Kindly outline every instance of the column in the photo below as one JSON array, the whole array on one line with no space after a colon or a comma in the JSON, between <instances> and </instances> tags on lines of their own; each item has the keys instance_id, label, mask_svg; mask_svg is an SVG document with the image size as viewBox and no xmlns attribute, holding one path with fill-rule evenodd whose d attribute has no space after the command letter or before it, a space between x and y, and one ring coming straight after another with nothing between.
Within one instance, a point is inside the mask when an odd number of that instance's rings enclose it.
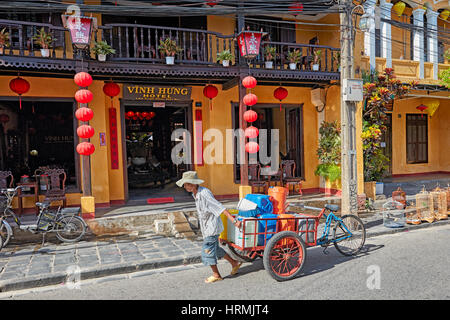
<instances>
[{"instance_id":1,"label":"column","mask_svg":"<svg viewBox=\"0 0 450 320\"><path fill-rule=\"evenodd\" d=\"M393 5L392 3L386 2L386 0L380 0L380 5L381 27L381 53L383 58L386 58L386 68L392 68L392 52L391 31L391 24L382 20L384 19L391 20L391 9Z\"/></svg>"},{"instance_id":2,"label":"column","mask_svg":"<svg viewBox=\"0 0 450 320\"><path fill-rule=\"evenodd\" d=\"M428 10L426 14L427 18L427 27L428 37L426 41L428 41L428 61L433 63L433 79L436 80L438 79L438 60L439 62L438 55L438 31L437 18L439 13L434 11Z\"/></svg>"},{"instance_id":3,"label":"column","mask_svg":"<svg viewBox=\"0 0 450 320\"><path fill-rule=\"evenodd\" d=\"M414 26L419 29L413 31L413 61L419 61L420 65L419 66L419 78L422 79L424 78L424 35L423 31L424 23L423 18L425 11L424 9L418 8L413 11L414 22Z\"/></svg>"},{"instance_id":4,"label":"column","mask_svg":"<svg viewBox=\"0 0 450 320\"><path fill-rule=\"evenodd\" d=\"M375 10L376 0L367 0L363 6L365 11L369 16L369 31L365 32L364 37L364 49L365 55L369 57L370 70L376 69L376 65L375 36Z\"/></svg>"}]
</instances>

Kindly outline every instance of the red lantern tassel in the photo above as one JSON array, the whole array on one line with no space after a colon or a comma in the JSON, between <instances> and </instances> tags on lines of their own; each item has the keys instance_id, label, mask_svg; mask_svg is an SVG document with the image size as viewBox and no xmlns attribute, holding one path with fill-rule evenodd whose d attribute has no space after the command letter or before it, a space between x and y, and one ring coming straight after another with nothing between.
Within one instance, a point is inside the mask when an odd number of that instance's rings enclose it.
<instances>
[{"instance_id":1,"label":"red lantern tassel","mask_svg":"<svg viewBox=\"0 0 450 320\"><path fill-rule=\"evenodd\" d=\"M20 94L19 96L19 100L20 110L22 110L21 96Z\"/></svg>"},{"instance_id":2,"label":"red lantern tassel","mask_svg":"<svg viewBox=\"0 0 450 320\"><path fill-rule=\"evenodd\" d=\"M282 110L281 99L280 102L280 113Z\"/></svg>"}]
</instances>

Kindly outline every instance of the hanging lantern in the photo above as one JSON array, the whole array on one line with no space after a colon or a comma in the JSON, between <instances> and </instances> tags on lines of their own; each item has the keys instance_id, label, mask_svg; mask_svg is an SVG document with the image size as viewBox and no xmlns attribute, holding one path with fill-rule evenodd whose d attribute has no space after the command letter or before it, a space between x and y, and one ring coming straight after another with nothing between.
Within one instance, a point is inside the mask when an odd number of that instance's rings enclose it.
<instances>
[{"instance_id":1,"label":"hanging lantern","mask_svg":"<svg viewBox=\"0 0 450 320\"><path fill-rule=\"evenodd\" d=\"M139 112L135 112L135 117L136 115L137 119L142 119L141 113Z\"/></svg>"},{"instance_id":2,"label":"hanging lantern","mask_svg":"<svg viewBox=\"0 0 450 320\"><path fill-rule=\"evenodd\" d=\"M258 99L256 95L251 93L247 93L243 98L243 101L245 105L250 106L252 106L256 104Z\"/></svg>"},{"instance_id":3,"label":"hanging lantern","mask_svg":"<svg viewBox=\"0 0 450 320\"><path fill-rule=\"evenodd\" d=\"M437 99L427 99L423 101L427 104L428 108L426 110L427 113L432 117L439 107L440 103L441 102Z\"/></svg>"},{"instance_id":4,"label":"hanging lantern","mask_svg":"<svg viewBox=\"0 0 450 320\"><path fill-rule=\"evenodd\" d=\"M149 115L150 119L154 118L156 115L156 113L154 112L149 112Z\"/></svg>"},{"instance_id":5,"label":"hanging lantern","mask_svg":"<svg viewBox=\"0 0 450 320\"><path fill-rule=\"evenodd\" d=\"M439 17L444 20L447 20L450 14L450 11L446 9L444 10L440 13Z\"/></svg>"},{"instance_id":6,"label":"hanging lantern","mask_svg":"<svg viewBox=\"0 0 450 320\"><path fill-rule=\"evenodd\" d=\"M91 84L93 80L90 74L86 72L78 72L74 77L74 81L78 86L83 87L87 87Z\"/></svg>"},{"instance_id":7,"label":"hanging lantern","mask_svg":"<svg viewBox=\"0 0 450 320\"><path fill-rule=\"evenodd\" d=\"M393 6L393 8L394 12L399 16L397 17L401 17L405 9L406 5L404 2L400 1Z\"/></svg>"},{"instance_id":8,"label":"hanging lantern","mask_svg":"<svg viewBox=\"0 0 450 320\"><path fill-rule=\"evenodd\" d=\"M204 88L203 92L204 96L210 99L210 110L212 110L212 104L211 100L216 97L218 93L218 89L214 86L212 85L208 85Z\"/></svg>"},{"instance_id":9,"label":"hanging lantern","mask_svg":"<svg viewBox=\"0 0 450 320\"><path fill-rule=\"evenodd\" d=\"M258 116L256 112L252 110L248 110L244 112L243 117L246 122L253 122L257 120Z\"/></svg>"},{"instance_id":10,"label":"hanging lantern","mask_svg":"<svg viewBox=\"0 0 450 320\"><path fill-rule=\"evenodd\" d=\"M126 113L126 117L128 117L128 119L132 119L134 116L135 115L134 112L130 111Z\"/></svg>"},{"instance_id":11,"label":"hanging lantern","mask_svg":"<svg viewBox=\"0 0 450 320\"><path fill-rule=\"evenodd\" d=\"M88 156L92 154L95 150L95 148L93 144L89 142L82 142L77 145L76 150L80 155Z\"/></svg>"},{"instance_id":12,"label":"hanging lantern","mask_svg":"<svg viewBox=\"0 0 450 320\"><path fill-rule=\"evenodd\" d=\"M10 118L9 115L5 114L1 114L0 117L0 121L1 123L5 123L9 122Z\"/></svg>"},{"instance_id":13,"label":"hanging lantern","mask_svg":"<svg viewBox=\"0 0 450 320\"><path fill-rule=\"evenodd\" d=\"M213 7L218 4L219 0L215 0L217 1L210 1L206 2L206 6L207 5L211 7Z\"/></svg>"},{"instance_id":14,"label":"hanging lantern","mask_svg":"<svg viewBox=\"0 0 450 320\"><path fill-rule=\"evenodd\" d=\"M246 137L250 139L255 138L259 135L259 129L253 126L250 126L246 128L244 132L245 136Z\"/></svg>"},{"instance_id":15,"label":"hanging lantern","mask_svg":"<svg viewBox=\"0 0 450 320\"><path fill-rule=\"evenodd\" d=\"M303 4L299 2L296 2L289 6L289 11L295 16L299 15L297 14L303 11Z\"/></svg>"},{"instance_id":16,"label":"hanging lantern","mask_svg":"<svg viewBox=\"0 0 450 320\"><path fill-rule=\"evenodd\" d=\"M78 109L77 109L75 113L75 117L79 120L85 122L90 121L93 117L94 114L93 113L92 109L86 107L82 107Z\"/></svg>"},{"instance_id":17,"label":"hanging lantern","mask_svg":"<svg viewBox=\"0 0 450 320\"><path fill-rule=\"evenodd\" d=\"M143 119L147 119L148 115L149 116L148 112L145 112L145 111L141 113Z\"/></svg>"},{"instance_id":18,"label":"hanging lantern","mask_svg":"<svg viewBox=\"0 0 450 320\"><path fill-rule=\"evenodd\" d=\"M250 89L254 88L257 84L257 83L256 79L252 76L247 76L242 80L242 84L245 88Z\"/></svg>"},{"instance_id":19,"label":"hanging lantern","mask_svg":"<svg viewBox=\"0 0 450 320\"><path fill-rule=\"evenodd\" d=\"M93 128L89 125L82 125L77 128L77 134L80 138L84 139L88 139L92 137L93 136L95 132Z\"/></svg>"},{"instance_id":20,"label":"hanging lantern","mask_svg":"<svg viewBox=\"0 0 450 320\"><path fill-rule=\"evenodd\" d=\"M260 54L259 53L260 48L261 38L267 34L267 33L251 31L243 31L238 34L237 39L240 51L241 56L247 59L253 59Z\"/></svg>"},{"instance_id":21,"label":"hanging lantern","mask_svg":"<svg viewBox=\"0 0 450 320\"><path fill-rule=\"evenodd\" d=\"M416 107L416 110L417 108L420 112L421 110L421 118L423 118L423 111L427 109L428 107L422 104Z\"/></svg>"},{"instance_id":22,"label":"hanging lantern","mask_svg":"<svg viewBox=\"0 0 450 320\"><path fill-rule=\"evenodd\" d=\"M280 101L280 112L281 110L281 101L285 99L288 95L288 90L283 87L279 86L274 92L274 97L278 100Z\"/></svg>"},{"instance_id":23,"label":"hanging lantern","mask_svg":"<svg viewBox=\"0 0 450 320\"><path fill-rule=\"evenodd\" d=\"M30 90L30 85L28 81L22 78L18 77L16 78L11 80L9 84L11 90L17 94L19 95L20 110L22 109L21 96Z\"/></svg>"},{"instance_id":24,"label":"hanging lantern","mask_svg":"<svg viewBox=\"0 0 450 320\"><path fill-rule=\"evenodd\" d=\"M108 96L111 98L111 107L113 107L113 98L119 94L120 92L120 86L113 82L107 82L109 83L105 83L103 87L103 92Z\"/></svg>"},{"instance_id":25,"label":"hanging lantern","mask_svg":"<svg viewBox=\"0 0 450 320\"><path fill-rule=\"evenodd\" d=\"M93 98L93 95L91 91L87 89L80 89L75 93L75 97L76 101L82 104L85 104L91 102Z\"/></svg>"},{"instance_id":26,"label":"hanging lantern","mask_svg":"<svg viewBox=\"0 0 450 320\"><path fill-rule=\"evenodd\" d=\"M259 150L259 146L257 142L249 141L251 142L246 143L245 147L245 151L249 153L257 153Z\"/></svg>"}]
</instances>

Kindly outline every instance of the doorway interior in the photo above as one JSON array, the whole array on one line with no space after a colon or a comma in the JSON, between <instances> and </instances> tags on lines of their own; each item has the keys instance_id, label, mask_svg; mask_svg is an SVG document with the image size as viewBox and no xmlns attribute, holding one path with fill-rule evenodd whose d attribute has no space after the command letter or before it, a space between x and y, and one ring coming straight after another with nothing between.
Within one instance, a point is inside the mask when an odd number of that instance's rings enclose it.
<instances>
[{"instance_id":1,"label":"doorway interior","mask_svg":"<svg viewBox=\"0 0 450 320\"><path fill-rule=\"evenodd\" d=\"M190 105L166 105L162 108L154 108L151 104L141 105L124 104L125 124L125 141L126 149L128 200L144 200L151 198L173 197L175 201L190 199L193 197L183 189L176 186L175 182L181 178L183 172L189 170L189 165L183 164L177 165L173 163L171 155L173 147L182 140L177 139L173 142L171 135L174 130L183 128L191 131Z\"/></svg>"}]
</instances>

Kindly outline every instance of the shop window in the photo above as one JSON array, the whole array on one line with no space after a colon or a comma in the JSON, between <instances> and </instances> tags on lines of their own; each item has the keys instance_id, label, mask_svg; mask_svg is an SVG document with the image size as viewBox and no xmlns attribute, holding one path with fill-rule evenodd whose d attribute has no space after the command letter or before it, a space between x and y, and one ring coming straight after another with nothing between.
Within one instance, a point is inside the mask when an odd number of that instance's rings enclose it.
<instances>
[{"instance_id":1,"label":"shop window","mask_svg":"<svg viewBox=\"0 0 450 320\"><path fill-rule=\"evenodd\" d=\"M1 118L9 120L0 123L0 170L10 170L13 174L15 183L19 182L22 176L26 175L33 179L36 170L43 167L50 168L61 168L65 170L67 178L65 182L67 189L73 192L79 191L79 157L75 150L75 146L78 142L78 138L75 133L74 110L74 104L71 100L53 101L22 101L22 109L20 110L17 100L1 100L0 105L0 115L6 114Z\"/></svg>"},{"instance_id":2,"label":"shop window","mask_svg":"<svg viewBox=\"0 0 450 320\"><path fill-rule=\"evenodd\" d=\"M428 163L428 134L427 115L421 114L407 114L406 117L406 137L407 163Z\"/></svg>"}]
</instances>

